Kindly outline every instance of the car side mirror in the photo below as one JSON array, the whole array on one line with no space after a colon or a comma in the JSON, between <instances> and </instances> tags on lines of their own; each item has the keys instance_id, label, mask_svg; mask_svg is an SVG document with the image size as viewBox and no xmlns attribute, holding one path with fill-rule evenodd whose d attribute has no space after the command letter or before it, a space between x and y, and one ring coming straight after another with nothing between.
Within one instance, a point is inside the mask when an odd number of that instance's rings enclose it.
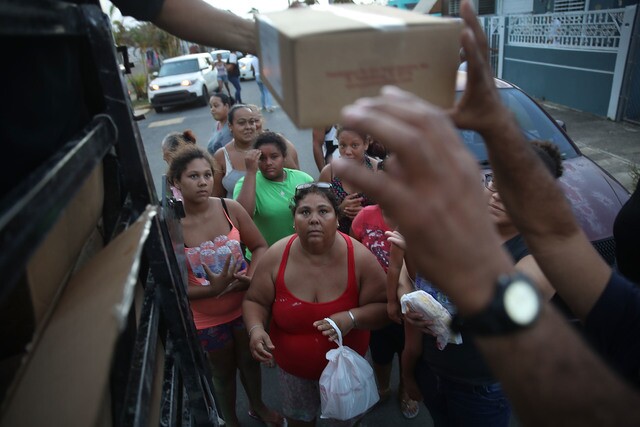
<instances>
[{"instance_id":1,"label":"car side mirror","mask_svg":"<svg viewBox=\"0 0 640 427\"><path fill-rule=\"evenodd\" d=\"M159 72L155 71L152 73L152 76L155 77L153 78L158 77L158 73Z\"/></svg>"},{"instance_id":2,"label":"car side mirror","mask_svg":"<svg viewBox=\"0 0 640 427\"><path fill-rule=\"evenodd\" d=\"M556 122L566 133L567 129L566 124L564 121L557 119L556 118Z\"/></svg>"}]
</instances>

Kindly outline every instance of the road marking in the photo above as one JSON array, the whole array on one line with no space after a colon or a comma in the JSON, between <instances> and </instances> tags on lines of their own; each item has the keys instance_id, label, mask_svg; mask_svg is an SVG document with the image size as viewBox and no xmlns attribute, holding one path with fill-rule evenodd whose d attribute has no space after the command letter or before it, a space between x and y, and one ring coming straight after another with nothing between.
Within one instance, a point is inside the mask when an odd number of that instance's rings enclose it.
<instances>
[{"instance_id":1,"label":"road marking","mask_svg":"<svg viewBox=\"0 0 640 427\"><path fill-rule=\"evenodd\" d=\"M148 125L148 128L151 128L160 127L173 125L180 124L184 121L185 117L177 117L179 118L170 119L154 122Z\"/></svg>"}]
</instances>

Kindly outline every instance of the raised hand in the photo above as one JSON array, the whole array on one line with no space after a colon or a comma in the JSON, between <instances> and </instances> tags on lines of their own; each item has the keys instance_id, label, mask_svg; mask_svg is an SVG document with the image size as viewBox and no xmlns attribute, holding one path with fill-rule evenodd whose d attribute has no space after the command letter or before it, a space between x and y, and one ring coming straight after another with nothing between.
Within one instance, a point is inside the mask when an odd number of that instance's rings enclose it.
<instances>
[{"instance_id":1,"label":"raised hand","mask_svg":"<svg viewBox=\"0 0 640 427\"><path fill-rule=\"evenodd\" d=\"M362 208L362 201L365 199L358 193L353 193L348 195L347 195L341 204L340 207L342 213L349 218L353 219Z\"/></svg>"},{"instance_id":2,"label":"raised hand","mask_svg":"<svg viewBox=\"0 0 640 427\"><path fill-rule=\"evenodd\" d=\"M465 90L462 96L449 113L450 117L459 128L476 130L483 136L488 135L492 132L499 132L506 119L510 119L511 114L502 103L500 96L495 86L493 75L488 59L489 48L485 34L479 23L473 7L469 1L464 1L461 7L460 14L467 27L462 34L461 41L468 63L467 69Z\"/></svg>"},{"instance_id":3,"label":"raised hand","mask_svg":"<svg viewBox=\"0 0 640 427\"><path fill-rule=\"evenodd\" d=\"M259 149L253 149L246 152L244 160L246 169L248 173L252 173L253 174L257 173L258 169L259 161L262 153Z\"/></svg>"}]
</instances>

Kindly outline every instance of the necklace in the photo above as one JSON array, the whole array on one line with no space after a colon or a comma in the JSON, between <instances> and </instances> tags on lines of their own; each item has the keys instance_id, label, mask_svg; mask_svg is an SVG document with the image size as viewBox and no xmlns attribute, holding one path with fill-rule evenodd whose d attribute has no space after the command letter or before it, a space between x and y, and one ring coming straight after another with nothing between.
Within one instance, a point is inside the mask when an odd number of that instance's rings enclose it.
<instances>
[{"instance_id":1,"label":"necklace","mask_svg":"<svg viewBox=\"0 0 640 427\"><path fill-rule=\"evenodd\" d=\"M234 149L238 152L245 153L251 150L251 147L250 147L246 149L242 149L238 148L238 144L237 146L235 139L233 142Z\"/></svg>"}]
</instances>

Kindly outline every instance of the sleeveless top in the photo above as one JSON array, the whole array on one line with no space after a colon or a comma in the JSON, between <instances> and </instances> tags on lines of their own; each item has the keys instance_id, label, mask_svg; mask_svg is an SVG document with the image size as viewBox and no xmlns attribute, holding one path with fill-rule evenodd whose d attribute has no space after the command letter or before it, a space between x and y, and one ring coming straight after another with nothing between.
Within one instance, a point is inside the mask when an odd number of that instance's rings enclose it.
<instances>
[{"instance_id":1,"label":"sleeveless top","mask_svg":"<svg viewBox=\"0 0 640 427\"><path fill-rule=\"evenodd\" d=\"M225 63L223 62L216 62L215 65L215 69L216 67L218 77L225 77L227 76L227 72Z\"/></svg>"},{"instance_id":2,"label":"sleeveless top","mask_svg":"<svg viewBox=\"0 0 640 427\"><path fill-rule=\"evenodd\" d=\"M333 192L337 199L338 204L341 204L345 198L349 195L344 189L340 178L336 176L333 176L331 182ZM348 234L350 230L353 219L346 217L348 216L341 215L339 219L339 225L338 230L346 234ZM361 203L362 207L376 204L368 198L365 194L361 193L363 198ZM373 165L370 158L365 155L365 164L368 169L373 169Z\"/></svg>"},{"instance_id":3,"label":"sleeveless top","mask_svg":"<svg viewBox=\"0 0 640 427\"><path fill-rule=\"evenodd\" d=\"M349 237L340 233L347 243L348 263L348 280L346 288L342 295L332 301L317 303L302 300L293 295L287 287L284 280L286 267L291 246L298 236L294 234L289 240L283 254L275 284L275 296L272 308L272 319L269 332L272 341L275 346L274 355L278 366L291 375L312 380L319 380L321 374L327 363L325 356L328 351L337 347L336 343L330 342L312 323L336 313L358 307L358 290L356 278L353 246ZM369 330L352 329L343 340L343 344L364 356L367 350L369 342Z\"/></svg>"},{"instance_id":4,"label":"sleeveless top","mask_svg":"<svg viewBox=\"0 0 640 427\"><path fill-rule=\"evenodd\" d=\"M242 315L242 301L246 292L231 292L219 297L215 297L195 299L189 300L190 306L193 316L196 329L200 330L230 322ZM231 228L227 236L230 239L240 241L240 235L239 231L232 222L229 216L226 204L222 198L220 198L223 205L225 216ZM187 259L188 281L189 285L203 286L205 282L206 278L197 278L193 272ZM189 247L185 247L185 256Z\"/></svg>"},{"instance_id":5,"label":"sleeveless top","mask_svg":"<svg viewBox=\"0 0 640 427\"><path fill-rule=\"evenodd\" d=\"M223 147L223 151L225 159L225 175L222 179L222 183L223 187L227 190L227 196L225 197L232 199L234 190L236 184L239 179L246 175L246 171L234 170L228 152L225 145L225 147Z\"/></svg>"},{"instance_id":6,"label":"sleeveless top","mask_svg":"<svg viewBox=\"0 0 640 427\"><path fill-rule=\"evenodd\" d=\"M216 121L216 125L209 140L207 145L207 149L212 156L216 153L217 150L223 147L230 142L233 138L233 137L226 121L224 124Z\"/></svg>"}]
</instances>

